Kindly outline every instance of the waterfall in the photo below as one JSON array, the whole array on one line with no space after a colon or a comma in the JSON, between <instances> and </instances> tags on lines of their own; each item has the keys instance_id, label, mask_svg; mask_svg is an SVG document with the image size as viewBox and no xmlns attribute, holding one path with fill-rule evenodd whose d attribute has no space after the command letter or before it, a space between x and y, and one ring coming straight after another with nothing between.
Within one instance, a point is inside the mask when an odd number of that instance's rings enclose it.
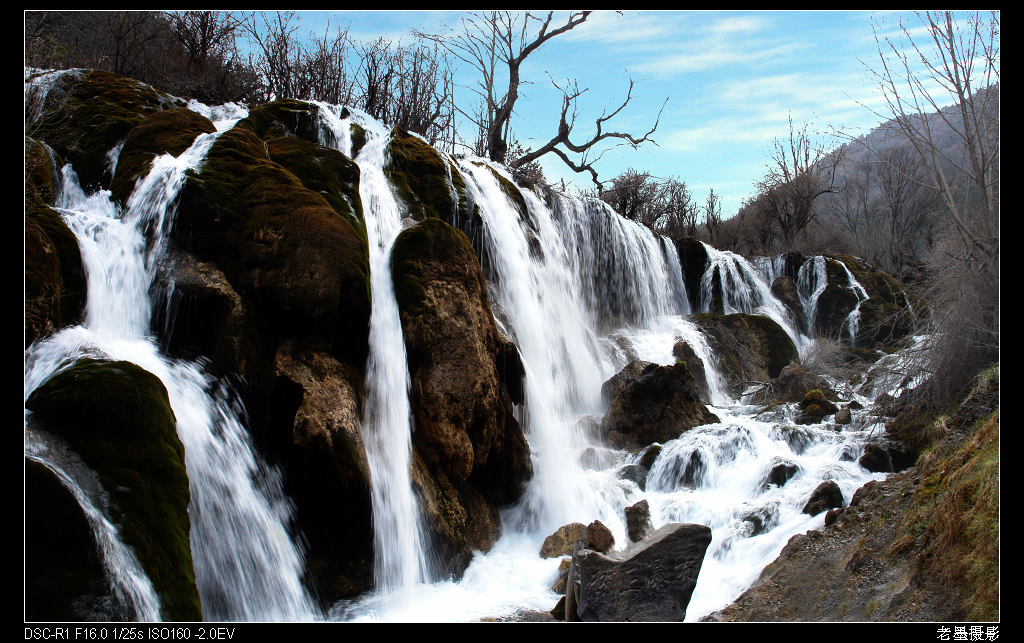
<instances>
[{"instance_id":1,"label":"waterfall","mask_svg":"<svg viewBox=\"0 0 1024 643\"><path fill-rule=\"evenodd\" d=\"M392 245L403 227L402 212L386 176L389 129L360 112L319 103L322 142L352 157L351 125L359 124L366 138L356 155L368 242L372 301L362 426L370 472L373 517L375 592L330 612L327 617L353 620L464 621L511 615L522 609L549 611L560 598L549 588L557 577L559 560L538 557L542 540L564 523L602 521L613 533L619 553L629 547L623 509L643 499L649 501L653 527L681 521L708 524L713 536L686 617L692 621L733 601L796 534L823 527L824 516L801 513L810 492L824 480L836 480L847 502L862 484L885 474L870 474L856 462L868 437L867 411L854 411L851 425L796 425L797 405L783 403L766 410L732 398L706 337L688 316L709 310L719 296L723 311L766 315L781 325L801 350L807 345L817 299L825 285L824 259L818 256L802 265L796 282L809 327L801 329L769 289L780 268L775 260L754 261L705 245L710 264L702 279L697 312L690 309L678 255L673 244L596 200L522 190L522 201L510 198L498 178L510 179L505 170L480 159L453 159L480 218L475 250L485 259L491 305L501 329L513 339L524 365L524 402L514 410L530 445L534 475L518 502L501 510L502 535L489 552L477 552L460 580L438 579L412 478L412 428L407 357L389 263ZM130 360L158 377L166 387L183 445L189 479L192 555L205 617L214 621L320 620L323 616L302 587L303 553L289 532L293 512L278 472L261 460L251 443L237 396L196 363L161 356L150 332L151 288L173 220L173 206L186 169L199 170L218 133L203 135L180 157L160 156L132 193L124 213L103 193L84 195L69 168L58 206L81 246L90 291L84 321L33 345L26 352L25 395L82 355ZM685 430L663 443L643 485L619 475L626 466L639 464L642 454L606 447L597 428L608 404L601 397L602 384L634 359L674 365L673 345L685 340L704 363L711 409L721 421ZM45 462L75 494L103 544L105 562L123 600L143 620L160 619L153 589L104 517L102 502L90 494L89 473L54 462L55 447L31 431L26 411L26 456ZM216 120L219 133L238 112L189 105ZM793 473L783 484L768 482L779 465Z\"/></svg>"},{"instance_id":2,"label":"waterfall","mask_svg":"<svg viewBox=\"0 0 1024 643\"><path fill-rule=\"evenodd\" d=\"M158 377L166 388L184 450L190 490L190 537L195 575L205 618L212 620L309 620L319 616L301 583L302 555L288 532L292 512L276 471L268 467L253 450L236 397L204 371L201 364L163 357L148 330L152 304L149 293L173 220L173 205L188 169L198 170L218 134L201 134L189 149L177 157L165 154L156 158L148 175L137 183L124 212L110 201L108 192L84 195L71 168L66 166L56 208L78 240L89 286L84 322L33 344L26 353L25 399L43 380L83 355L133 362Z\"/></svg>"},{"instance_id":3,"label":"waterfall","mask_svg":"<svg viewBox=\"0 0 1024 643\"><path fill-rule=\"evenodd\" d=\"M402 228L402 214L384 171L390 132L380 123L356 113L359 123L367 133L366 142L354 159L360 169L359 187L369 243L372 304L364 407L362 423L371 477L371 496L374 521L374 572L377 591L382 594L403 592L430 579L430 550L417 498L411 482L412 420L409 399L410 382L404 338L390 271L390 255L393 244ZM341 119L334 106L319 104L325 142L351 157L351 144L348 119Z\"/></svg>"},{"instance_id":4,"label":"waterfall","mask_svg":"<svg viewBox=\"0 0 1024 643\"><path fill-rule=\"evenodd\" d=\"M844 262L839 262L843 269L848 279L847 288L855 293L858 299L854 309L849 313L842 326L847 329L851 346L856 346L856 336L859 329L860 313L860 306L868 297L867 292L856 279Z\"/></svg>"},{"instance_id":5,"label":"waterfall","mask_svg":"<svg viewBox=\"0 0 1024 643\"><path fill-rule=\"evenodd\" d=\"M715 302L716 289L720 289L722 310L725 314L740 313L763 315L769 317L783 328L793 341L798 350L802 353L808 342L808 337L797 329L795 321L785 307L771 292L771 287L764 274L743 257L732 252L719 250L702 242L708 256L708 265L702 277L699 304L700 312L710 312Z\"/></svg>"},{"instance_id":6,"label":"waterfall","mask_svg":"<svg viewBox=\"0 0 1024 643\"><path fill-rule=\"evenodd\" d=\"M813 335L813 331L818 299L828 285L825 260L824 256L816 256L802 263L797 275L797 292L803 309L805 313L806 331L809 336Z\"/></svg>"}]
</instances>

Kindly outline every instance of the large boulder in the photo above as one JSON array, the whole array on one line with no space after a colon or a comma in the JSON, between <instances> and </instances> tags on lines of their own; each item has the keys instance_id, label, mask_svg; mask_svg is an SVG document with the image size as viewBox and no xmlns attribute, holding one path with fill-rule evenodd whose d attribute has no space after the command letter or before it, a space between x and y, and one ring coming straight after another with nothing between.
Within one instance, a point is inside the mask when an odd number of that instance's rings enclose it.
<instances>
[{"instance_id":1,"label":"large boulder","mask_svg":"<svg viewBox=\"0 0 1024 643\"><path fill-rule=\"evenodd\" d=\"M274 384L270 394L271 400L270 430L266 448L287 473L286 489L295 506L306 545L306 576L319 595L327 601L340 596L351 596L370 589L369 580L372 576L373 542L370 470L360 424L361 372L321 351L281 346L274 357Z\"/></svg>"},{"instance_id":2,"label":"large boulder","mask_svg":"<svg viewBox=\"0 0 1024 643\"><path fill-rule=\"evenodd\" d=\"M84 309L87 283L77 239L56 210L38 201L26 201L24 220L25 299L25 346L79 320Z\"/></svg>"},{"instance_id":3,"label":"large boulder","mask_svg":"<svg viewBox=\"0 0 1024 643\"><path fill-rule=\"evenodd\" d=\"M711 536L711 529L704 525L671 523L658 529L642 542L618 554L604 554L588 549L581 549L574 554L569 574L565 607L567 620L607 622L683 621Z\"/></svg>"},{"instance_id":4,"label":"large boulder","mask_svg":"<svg viewBox=\"0 0 1024 643\"><path fill-rule=\"evenodd\" d=\"M711 413L701 399L693 377L685 363L680 362L674 365L645 368L638 377L628 380L616 390L609 408L602 421L602 430L609 445L618 448L636 449L655 442L665 442L676 438L684 432L696 426L718 422L718 417Z\"/></svg>"},{"instance_id":5,"label":"large boulder","mask_svg":"<svg viewBox=\"0 0 1024 643\"><path fill-rule=\"evenodd\" d=\"M528 444L513 411L512 394L519 389L521 369L501 363L518 357L499 335L489 305L486 284L473 248L465 234L439 219L428 218L402 232L393 244L391 268L404 336L411 380L410 402L414 423L413 444L431 475L445 489L446 483L465 497L479 495L495 506L517 500L532 472Z\"/></svg>"},{"instance_id":6,"label":"large boulder","mask_svg":"<svg viewBox=\"0 0 1024 643\"><path fill-rule=\"evenodd\" d=\"M120 525L121 536L134 551L160 597L163 615L169 620L202 620L200 601L195 581L189 537L189 487L184 460L184 449L178 437L176 420L163 385L157 377L131 363L82 358L42 383L24 403L44 428L62 437L97 475L110 500L111 518Z\"/></svg>"},{"instance_id":7,"label":"large boulder","mask_svg":"<svg viewBox=\"0 0 1024 643\"><path fill-rule=\"evenodd\" d=\"M86 278L77 239L57 211L52 208L57 181L56 169L58 161L53 150L46 144L25 136L24 257L25 261L24 324L26 348L35 341L79 320L85 304Z\"/></svg>"},{"instance_id":8,"label":"large boulder","mask_svg":"<svg viewBox=\"0 0 1024 643\"><path fill-rule=\"evenodd\" d=\"M784 368L799 357L795 344L782 327L769 317L737 313L726 315L698 314L692 318L709 339L732 395L739 396L750 382L767 382L781 373Z\"/></svg>"},{"instance_id":9,"label":"large boulder","mask_svg":"<svg viewBox=\"0 0 1024 643\"><path fill-rule=\"evenodd\" d=\"M269 333L325 349L340 360L356 364L365 363L370 309L369 269L365 243L349 221L334 210L324 196L305 187L296 176L268 158L265 143L248 130L235 127L219 136L200 171L191 171L182 190L174 236L179 245L203 261L213 261L247 303L248 315Z\"/></svg>"}]
</instances>

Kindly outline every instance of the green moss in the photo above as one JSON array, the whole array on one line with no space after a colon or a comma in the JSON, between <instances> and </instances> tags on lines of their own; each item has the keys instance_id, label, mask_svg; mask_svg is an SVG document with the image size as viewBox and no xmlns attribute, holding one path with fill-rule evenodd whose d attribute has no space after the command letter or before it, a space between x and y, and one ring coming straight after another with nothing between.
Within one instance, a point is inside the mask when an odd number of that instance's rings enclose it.
<instances>
[{"instance_id":1,"label":"green moss","mask_svg":"<svg viewBox=\"0 0 1024 643\"><path fill-rule=\"evenodd\" d=\"M426 300L424 282L428 275L428 262L448 267L477 261L472 246L465 234L439 219L427 219L405 230L397 237L392 249L391 268L396 297L402 311L415 311Z\"/></svg>"},{"instance_id":2,"label":"green moss","mask_svg":"<svg viewBox=\"0 0 1024 643\"><path fill-rule=\"evenodd\" d=\"M468 202L465 197L465 187L455 167L444 160L436 150L421 139L397 128L393 130L389 148L389 159L386 172L400 200L405 204L408 216L418 221L428 218L435 218L450 222L470 215Z\"/></svg>"},{"instance_id":3,"label":"green moss","mask_svg":"<svg viewBox=\"0 0 1024 643\"><path fill-rule=\"evenodd\" d=\"M107 187L110 177L107 154L125 140L131 130L138 125L150 114L168 108L184 106L184 101L162 93L143 83L111 73L95 70L86 70L79 75L65 74L49 95L59 98L49 99L39 119L27 126L27 134L45 142L74 166L83 188Z\"/></svg>"},{"instance_id":4,"label":"green moss","mask_svg":"<svg viewBox=\"0 0 1024 643\"><path fill-rule=\"evenodd\" d=\"M119 524L122 538L132 547L160 596L165 616L172 620L201 620L201 609L193 571L189 535L189 486L184 464L184 449L177 435L175 418L162 383L156 377L131 363L80 358L75 364L51 377L29 396L25 406L50 430L64 438L98 476L111 501L112 519Z\"/></svg>"},{"instance_id":5,"label":"green moss","mask_svg":"<svg viewBox=\"0 0 1024 643\"><path fill-rule=\"evenodd\" d=\"M319 106L295 99L282 99L255 107L249 112L248 116L237 123L235 127L249 130L264 140L269 140L283 136L292 136L301 138L314 143L320 143Z\"/></svg>"},{"instance_id":6,"label":"green moss","mask_svg":"<svg viewBox=\"0 0 1024 643\"><path fill-rule=\"evenodd\" d=\"M54 158L49 147L40 141L27 136L24 138L25 150L25 159L24 163L25 175L25 193L26 201L40 202L46 204L54 204L54 191L56 185L54 173L55 168L62 164Z\"/></svg>"},{"instance_id":7,"label":"green moss","mask_svg":"<svg viewBox=\"0 0 1024 643\"><path fill-rule=\"evenodd\" d=\"M123 203L130 194L137 180L147 174L155 157L167 153L177 157L191 146L199 134L216 132L216 128L209 119L187 108L181 107L158 112L151 114L129 132L120 153L110 188L114 198Z\"/></svg>"},{"instance_id":8,"label":"green moss","mask_svg":"<svg viewBox=\"0 0 1024 643\"><path fill-rule=\"evenodd\" d=\"M351 152L352 158L357 157L360 150L365 146L366 140L366 133L365 129L356 123L350 123L351 147Z\"/></svg>"},{"instance_id":9,"label":"green moss","mask_svg":"<svg viewBox=\"0 0 1024 643\"><path fill-rule=\"evenodd\" d=\"M355 163L339 151L295 137L280 137L267 141L267 151L270 159L279 164L300 179L305 187L322 195L334 209L348 221L358 233L364 244L368 242L359 188L360 170Z\"/></svg>"},{"instance_id":10,"label":"green moss","mask_svg":"<svg viewBox=\"0 0 1024 643\"><path fill-rule=\"evenodd\" d=\"M232 286L251 305L250 315L277 335L330 344L332 352L341 361L357 364L365 363L370 306L369 269L365 239L346 218L338 214L323 195L307 188L295 175L268 158L264 142L246 128L233 128L217 138L200 172L191 172L181 193L178 217L174 234L177 242L202 260L214 262L222 269ZM326 177L337 170L323 169Z\"/></svg>"}]
</instances>

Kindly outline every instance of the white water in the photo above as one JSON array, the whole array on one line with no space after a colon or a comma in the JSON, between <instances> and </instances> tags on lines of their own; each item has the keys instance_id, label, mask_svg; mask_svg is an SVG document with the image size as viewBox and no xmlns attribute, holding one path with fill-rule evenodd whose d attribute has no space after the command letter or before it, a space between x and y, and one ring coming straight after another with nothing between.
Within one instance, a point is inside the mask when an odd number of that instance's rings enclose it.
<instances>
[{"instance_id":1,"label":"white water","mask_svg":"<svg viewBox=\"0 0 1024 643\"><path fill-rule=\"evenodd\" d=\"M860 306L868 297L866 291L856 279L849 269L843 262L838 262L843 268L847 277L848 281L847 289L852 290L858 299L854 309L849 313L842 325L847 331L851 347L856 345L856 336L859 329L860 315Z\"/></svg>"},{"instance_id":2,"label":"white water","mask_svg":"<svg viewBox=\"0 0 1024 643\"><path fill-rule=\"evenodd\" d=\"M302 556L288 532L291 510L276 472L266 467L253 450L243 423L244 416L233 397L197 364L165 358L148 332L151 307L149 292L172 220L174 199L187 169L198 168L217 134L201 136L178 158L166 154L154 160L151 172L135 187L124 212L110 201L107 191L87 196L79 188L74 173L67 167L57 207L78 239L87 276L88 294L84 324L70 327L30 347L26 353L25 396L55 372L83 356L132 361L158 377L165 385L183 446L190 485L190 535L195 575L206 620L308 620L319 617L301 584Z\"/></svg>"},{"instance_id":3,"label":"white water","mask_svg":"<svg viewBox=\"0 0 1024 643\"><path fill-rule=\"evenodd\" d=\"M812 335L816 316L818 299L828 285L825 261L824 256L816 256L803 263L798 271L797 280L797 290L805 316L805 329L808 335Z\"/></svg>"},{"instance_id":4,"label":"white water","mask_svg":"<svg viewBox=\"0 0 1024 643\"><path fill-rule=\"evenodd\" d=\"M374 520L374 570L377 601L402 602L411 589L431 579L430 546L410 476L412 421L409 400L410 378L398 306L394 292L389 262L392 246L402 227L402 213L384 174L389 131L376 121L354 114L366 133L366 142L354 160L360 168L360 193L368 237L372 306L369 335L369 352L362 426L371 478L371 497ZM322 123L330 134L324 142L351 157L351 143L348 119L341 120L332 105L320 104Z\"/></svg>"}]
</instances>

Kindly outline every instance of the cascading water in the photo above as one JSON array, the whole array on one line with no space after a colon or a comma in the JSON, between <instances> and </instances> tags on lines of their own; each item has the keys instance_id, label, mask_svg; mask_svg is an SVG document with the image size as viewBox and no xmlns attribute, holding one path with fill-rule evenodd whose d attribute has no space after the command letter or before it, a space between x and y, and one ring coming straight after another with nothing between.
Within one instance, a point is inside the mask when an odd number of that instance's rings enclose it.
<instances>
[{"instance_id":1,"label":"cascading water","mask_svg":"<svg viewBox=\"0 0 1024 643\"><path fill-rule=\"evenodd\" d=\"M456 163L482 221L478 252L487 257L492 305L519 349L526 370L524 404L516 410L534 458L534 476L520 502L502 512L503 535L489 552L477 554L459 582L432 579L429 548L410 478L411 435L406 354L388 263L391 246L402 227L401 212L384 173L389 130L360 113L320 104L326 143L351 157L350 123L357 122L367 134L355 160L361 169L360 190L370 248L372 309L363 426L373 486L376 592L331 615L356 620L460 621L505 616L526 609L548 611L560 598L550 590L560 561L537 555L543 538L565 522L601 520L613 531L619 551L627 546L624 508L647 498L655 528L670 522L697 522L711 526L713 537L686 615L691 621L727 604L748 586L794 534L822 526L823 518L800 512L810 492L823 480L836 480L846 499L872 476L856 463L869 429L860 411L841 432L826 424L796 426L791 404L768 410L742 405L728 395L707 340L692 322L676 249L647 229L619 217L600 202L524 191L525 213L506 196L487 162L459 159ZM190 480L193 559L206 618L228 620L313 620L321 617L301 587L302 556L286 532L291 512L277 475L256 457L229 391L218 389L200 365L163 358L149 336L149 290L162 248L140 234L147 227L165 235L181 171L198 165L211 138L203 138L179 159L160 157L146 181L138 186L123 217L105 195L65 197L60 207L82 246L90 287L86 322L31 346L26 357L26 395L58 369L84 354L132 360L164 381L176 416ZM637 463L640 455L607 448L593 429L605 409L600 385L633 359L673 364L672 345L685 339L704 363L711 409L722 421L692 429L663 444L643 488L617 475L623 466ZM717 271L725 310L767 315L782 325L800 348L807 339L772 294L764 276L741 257L706 246L711 264L701 291L701 311L710 305L712 280ZM809 318L825 280L816 258L802 267L797 283ZM147 606L144 585L139 598L129 599L143 620L159 616ZM784 485L767 482L778 465L792 468ZM127 571L130 563L110 563Z\"/></svg>"},{"instance_id":2,"label":"cascading water","mask_svg":"<svg viewBox=\"0 0 1024 643\"><path fill-rule=\"evenodd\" d=\"M755 314L767 316L780 325L792 339L799 352L803 353L809 338L798 330L795 321L782 303L772 295L770 283L766 281L766 276L743 257L732 252L719 250L702 242L708 257L708 265L702 277L699 304L700 312L711 312L717 296L721 298L722 311L726 314L737 313Z\"/></svg>"},{"instance_id":3,"label":"cascading water","mask_svg":"<svg viewBox=\"0 0 1024 643\"><path fill-rule=\"evenodd\" d=\"M845 272L848 282L847 288L855 293L858 300L854 308L848 315L844 321L842 327L846 329L849 337L850 345L855 347L857 333L859 329L860 315L860 306L868 298L868 294L843 262L839 262Z\"/></svg>"},{"instance_id":4,"label":"cascading water","mask_svg":"<svg viewBox=\"0 0 1024 643\"><path fill-rule=\"evenodd\" d=\"M549 610L559 598L549 588L557 575L557 560L537 556L542 539L566 522L600 520L612 530L619 550L627 545L624 508L644 498L649 499L654 527L670 522L699 522L711 526L714 535L687 616L691 621L732 601L779 552L791 535L821 526L822 517L800 513L809 493L823 480L835 479L846 497L872 477L855 462L865 436L861 430L834 431L827 424L793 427L795 410L780 406L772 417L753 417L760 408L739 405L726 394L706 339L688 319L685 290L674 249L666 248L654 235L595 204L556 195L543 199L528 191L522 192L529 211L523 212L506 196L486 162L459 159L459 170L483 221L480 252L489 259L492 304L519 348L525 368L525 402L517 414L530 443L535 473L520 503L502 512L503 536L490 552L476 556L461 580L421 586L392 611L404 620L461 621L512 614L523 609ZM633 358L672 365L672 345L685 339L705 363L712 409L723 421L691 430L666 443L650 473L646 492L616 474L622 466L637 463L639 456L605 447L590 428L603 411L600 385ZM750 312L774 310L762 278L752 283L748 274L743 293L725 293L734 300L750 297ZM784 487L765 483L769 471L779 462L791 463L796 472ZM682 473L695 462L687 482Z\"/></svg>"},{"instance_id":5,"label":"cascading water","mask_svg":"<svg viewBox=\"0 0 1024 643\"><path fill-rule=\"evenodd\" d=\"M189 507L193 564L205 618L212 620L311 620L319 616L301 583L302 557L288 533L291 510L276 472L268 468L254 452L234 399L195 363L166 359L148 334L152 304L148 293L172 223L173 205L187 170L198 168L217 135L201 135L180 157L157 156L148 175L136 185L124 212L110 201L108 192L84 195L71 168L67 167L56 207L78 239L89 286L85 320L31 346L26 353L25 397L54 373L83 355L131 361L158 377L165 385L183 446L191 496Z\"/></svg>"},{"instance_id":6,"label":"cascading water","mask_svg":"<svg viewBox=\"0 0 1024 643\"><path fill-rule=\"evenodd\" d=\"M807 335L812 335L815 321L818 300L828 284L825 261L824 256L815 256L803 263L798 271L797 278L797 291L805 316L805 327Z\"/></svg>"},{"instance_id":7,"label":"cascading water","mask_svg":"<svg viewBox=\"0 0 1024 643\"><path fill-rule=\"evenodd\" d=\"M390 132L379 123L356 113L352 116L366 132L366 141L354 159L360 169L360 192L369 243L372 307L370 325L363 427L372 486L371 496L374 519L375 581L377 592L386 600L402 600L390 595L407 592L416 585L431 580L430 549L410 475L412 422L409 401L410 378L402 328L389 265L392 245L402 228L402 214L384 172ZM341 119L334 106L320 103L320 113L325 132L325 143L352 157L348 119Z\"/></svg>"}]
</instances>

